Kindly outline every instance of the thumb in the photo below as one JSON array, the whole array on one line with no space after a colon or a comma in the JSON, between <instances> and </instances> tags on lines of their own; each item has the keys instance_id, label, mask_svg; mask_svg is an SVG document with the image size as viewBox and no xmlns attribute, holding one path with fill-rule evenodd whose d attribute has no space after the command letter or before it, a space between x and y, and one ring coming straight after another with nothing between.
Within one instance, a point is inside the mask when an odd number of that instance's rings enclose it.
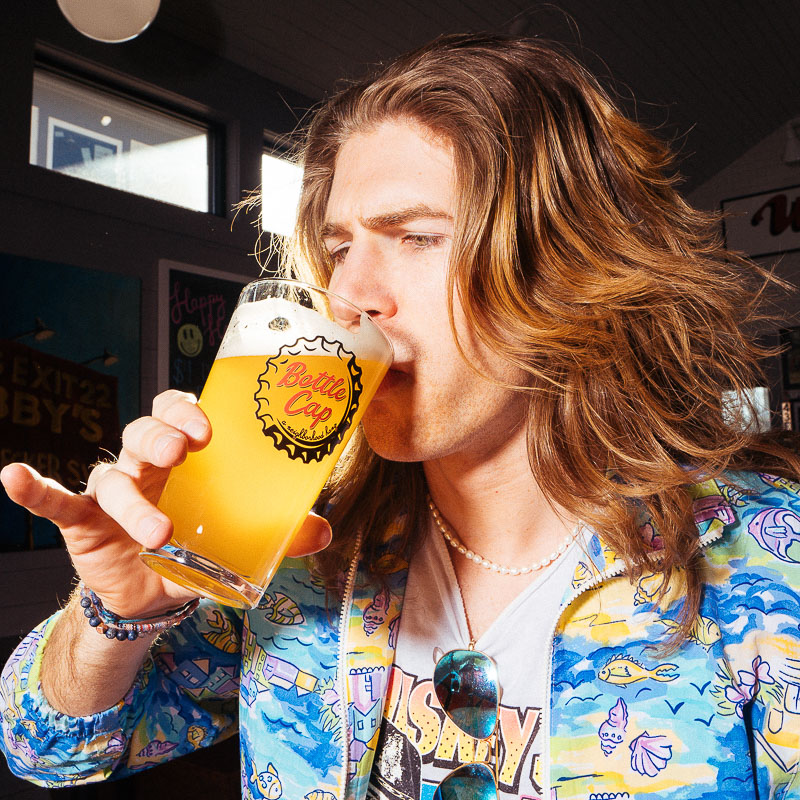
<instances>
[{"instance_id":1,"label":"thumb","mask_svg":"<svg viewBox=\"0 0 800 800\"><path fill-rule=\"evenodd\" d=\"M322 550L330 544L332 537L331 527L327 520L316 514L310 512L305 521L295 537L287 552L288 557L299 557L313 554Z\"/></svg>"}]
</instances>

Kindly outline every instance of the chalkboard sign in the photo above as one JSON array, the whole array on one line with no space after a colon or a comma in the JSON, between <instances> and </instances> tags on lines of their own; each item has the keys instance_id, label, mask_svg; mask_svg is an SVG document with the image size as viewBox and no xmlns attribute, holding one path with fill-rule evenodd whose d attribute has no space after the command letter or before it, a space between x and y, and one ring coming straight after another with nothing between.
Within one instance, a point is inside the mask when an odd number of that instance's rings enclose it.
<instances>
[{"instance_id":1,"label":"chalkboard sign","mask_svg":"<svg viewBox=\"0 0 800 800\"><path fill-rule=\"evenodd\" d=\"M209 275L170 268L168 272L168 386L199 395L209 372L245 281L233 279L225 279Z\"/></svg>"}]
</instances>

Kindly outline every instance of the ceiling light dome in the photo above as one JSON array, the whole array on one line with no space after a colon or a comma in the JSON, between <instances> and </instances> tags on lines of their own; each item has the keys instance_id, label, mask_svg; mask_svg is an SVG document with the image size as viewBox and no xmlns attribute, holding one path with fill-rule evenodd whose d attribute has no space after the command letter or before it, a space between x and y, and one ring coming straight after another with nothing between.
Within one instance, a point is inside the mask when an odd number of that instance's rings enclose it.
<instances>
[{"instance_id":1,"label":"ceiling light dome","mask_svg":"<svg viewBox=\"0 0 800 800\"><path fill-rule=\"evenodd\" d=\"M58 5L70 24L87 37L103 42L112 43L123 42L134 38L143 32L151 23L157 14L161 0L57 0Z\"/></svg>"}]
</instances>

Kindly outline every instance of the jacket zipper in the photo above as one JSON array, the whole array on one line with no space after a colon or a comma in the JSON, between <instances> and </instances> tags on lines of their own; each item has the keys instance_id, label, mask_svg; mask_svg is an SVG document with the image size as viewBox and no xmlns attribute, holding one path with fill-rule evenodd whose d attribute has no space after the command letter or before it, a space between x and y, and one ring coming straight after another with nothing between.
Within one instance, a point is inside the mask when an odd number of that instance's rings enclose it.
<instances>
[{"instance_id":1,"label":"jacket zipper","mask_svg":"<svg viewBox=\"0 0 800 800\"><path fill-rule=\"evenodd\" d=\"M589 590L595 588L608 579L622 574L625 568L623 562L617 562L608 569L600 573L582 587L563 604L550 631L547 641L547 648L548 656L545 679L545 699L542 710L542 729L544 733L544 739L542 751L543 765L543 775L542 796L543 800L550 800L552 793L550 778L550 737L551 681L554 650L554 637L562 616L567 609L580 595ZM702 535L699 540L699 545L703 548L722 537L724 528L720 527L716 531Z\"/></svg>"},{"instance_id":2,"label":"jacket zipper","mask_svg":"<svg viewBox=\"0 0 800 800\"><path fill-rule=\"evenodd\" d=\"M360 553L362 534L358 534L355 545L355 554L348 570L339 623L339 643L338 662L339 672L338 677L341 718L343 771L341 800L345 800L347 796L349 763L348 690L346 672L346 638L350 613L352 605L355 581Z\"/></svg>"}]
</instances>

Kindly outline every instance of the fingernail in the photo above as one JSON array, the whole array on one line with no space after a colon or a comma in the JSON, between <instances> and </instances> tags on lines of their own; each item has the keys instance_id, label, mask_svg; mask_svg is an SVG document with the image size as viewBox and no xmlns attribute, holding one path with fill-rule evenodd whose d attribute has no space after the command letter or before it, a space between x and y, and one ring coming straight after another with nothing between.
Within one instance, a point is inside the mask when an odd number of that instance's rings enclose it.
<instances>
[{"instance_id":1,"label":"fingernail","mask_svg":"<svg viewBox=\"0 0 800 800\"><path fill-rule=\"evenodd\" d=\"M207 431L207 426L202 422L194 420L181 427L181 430L194 440L205 438Z\"/></svg>"},{"instance_id":2,"label":"fingernail","mask_svg":"<svg viewBox=\"0 0 800 800\"><path fill-rule=\"evenodd\" d=\"M164 520L161 516L155 515L151 515L140 521L137 528L140 535L140 539L146 547L156 547L160 544L162 536L160 535L159 530L164 524Z\"/></svg>"},{"instance_id":3,"label":"fingernail","mask_svg":"<svg viewBox=\"0 0 800 800\"><path fill-rule=\"evenodd\" d=\"M158 438L156 442L156 452L158 457L161 458L169 447L173 445L176 440L179 440L184 438L180 433L170 433L169 434L165 434Z\"/></svg>"}]
</instances>

